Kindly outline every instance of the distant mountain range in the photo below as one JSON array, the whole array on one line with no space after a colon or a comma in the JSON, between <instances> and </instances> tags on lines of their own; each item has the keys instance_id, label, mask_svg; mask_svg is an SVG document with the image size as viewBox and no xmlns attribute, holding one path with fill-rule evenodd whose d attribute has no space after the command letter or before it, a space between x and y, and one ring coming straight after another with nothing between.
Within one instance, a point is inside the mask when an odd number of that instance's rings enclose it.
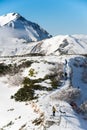
<instances>
[{"instance_id":1,"label":"distant mountain range","mask_svg":"<svg viewBox=\"0 0 87 130\"><path fill-rule=\"evenodd\" d=\"M46 55L56 55L73 54L87 54L87 35L61 35L53 37L46 31L39 26L38 24L28 21L19 14L17 13L9 13L9 14L2 16L0 16L0 56L6 56L23 55L33 53L38 53Z\"/></svg>"}]
</instances>

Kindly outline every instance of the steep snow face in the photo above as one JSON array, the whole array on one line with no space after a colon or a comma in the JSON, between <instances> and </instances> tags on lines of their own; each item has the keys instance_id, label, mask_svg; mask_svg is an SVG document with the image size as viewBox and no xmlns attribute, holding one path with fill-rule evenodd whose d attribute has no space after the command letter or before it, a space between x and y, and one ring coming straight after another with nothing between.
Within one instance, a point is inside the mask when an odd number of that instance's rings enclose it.
<instances>
[{"instance_id":1,"label":"steep snow face","mask_svg":"<svg viewBox=\"0 0 87 130\"><path fill-rule=\"evenodd\" d=\"M34 23L31 22L22 17L20 14L14 13L9 13L9 14L2 16L0 16L0 25L3 31L3 29L4 29L3 33L6 29L5 35L7 32L7 34L10 33L11 35L12 36L18 38L24 39L30 42L35 41L41 40L47 38L51 37L47 31L41 28L38 24Z\"/></svg>"},{"instance_id":2,"label":"steep snow face","mask_svg":"<svg viewBox=\"0 0 87 130\"><path fill-rule=\"evenodd\" d=\"M61 35L45 40L42 41L37 44L36 47L33 48L32 52L38 52L43 53L47 55L52 54L60 55L61 53L61 55L64 54L87 54L87 35Z\"/></svg>"}]
</instances>

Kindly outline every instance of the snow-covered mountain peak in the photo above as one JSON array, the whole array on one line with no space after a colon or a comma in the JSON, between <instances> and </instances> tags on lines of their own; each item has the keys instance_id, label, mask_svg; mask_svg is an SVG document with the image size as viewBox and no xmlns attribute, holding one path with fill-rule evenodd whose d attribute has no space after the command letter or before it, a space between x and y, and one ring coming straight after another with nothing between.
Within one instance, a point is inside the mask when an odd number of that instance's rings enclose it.
<instances>
[{"instance_id":1,"label":"snow-covered mountain peak","mask_svg":"<svg viewBox=\"0 0 87 130\"><path fill-rule=\"evenodd\" d=\"M47 38L51 37L47 31L42 28L37 24L27 20L19 14L17 13L8 13L8 14L1 16L0 17L0 27L3 28L4 28L4 32L6 28L6 30L7 34L5 33L6 35L10 32L10 34L13 34L10 36L14 36L13 37L27 40L29 42L42 40Z\"/></svg>"}]
</instances>

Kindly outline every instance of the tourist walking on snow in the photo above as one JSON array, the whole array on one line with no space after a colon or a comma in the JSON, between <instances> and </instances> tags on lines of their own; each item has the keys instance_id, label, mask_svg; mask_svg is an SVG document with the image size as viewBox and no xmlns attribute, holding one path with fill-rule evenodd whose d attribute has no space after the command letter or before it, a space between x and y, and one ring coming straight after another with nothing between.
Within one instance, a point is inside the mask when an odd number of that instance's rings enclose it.
<instances>
[{"instance_id":1,"label":"tourist walking on snow","mask_svg":"<svg viewBox=\"0 0 87 130\"><path fill-rule=\"evenodd\" d=\"M65 65L67 65L67 60L65 58Z\"/></svg>"},{"instance_id":2,"label":"tourist walking on snow","mask_svg":"<svg viewBox=\"0 0 87 130\"><path fill-rule=\"evenodd\" d=\"M56 109L54 105L52 108L53 116L55 116Z\"/></svg>"},{"instance_id":3,"label":"tourist walking on snow","mask_svg":"<svg viewBox=\"0 0 87 130\"><path fill-rule=\"evenodd\" d=\"M65 80L67 80L67 72L65 72Z\"/></svg>"}]
</instances>

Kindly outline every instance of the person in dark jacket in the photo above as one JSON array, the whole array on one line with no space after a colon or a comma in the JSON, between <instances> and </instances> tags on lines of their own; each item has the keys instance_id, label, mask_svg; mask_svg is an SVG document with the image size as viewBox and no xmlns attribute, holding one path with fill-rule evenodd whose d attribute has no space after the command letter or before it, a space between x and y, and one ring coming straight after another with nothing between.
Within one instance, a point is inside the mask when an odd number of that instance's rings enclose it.
<instances>
[{"instance_id":1,"label":"person in dark jacket","mask_svg":"<svg viewBox=\"0 0 87 130\"><path fill-rule=\"evenodd\" d=\"M54 105L52 108L53 116L55 116L56 109Z\"/></svg>"},{"instance_id":2,"label":"person in dark jacket","mask_svg":"<svg viewBox=\"0 0 87 130\"><path fill-rule=\"evenodd\" d=\"M65 72L65 80L67 80L67 72Z\"/></svg>"},{"instance_id":3,"label":"person in dark jacket","mask_svg":"<svg viewBox=\"0 0 87 130\"><path fill-rule=\"evenodd\" d=\"M65 58L65 65L67 65L67 60Z\"/></svg>"}]
</instances>

